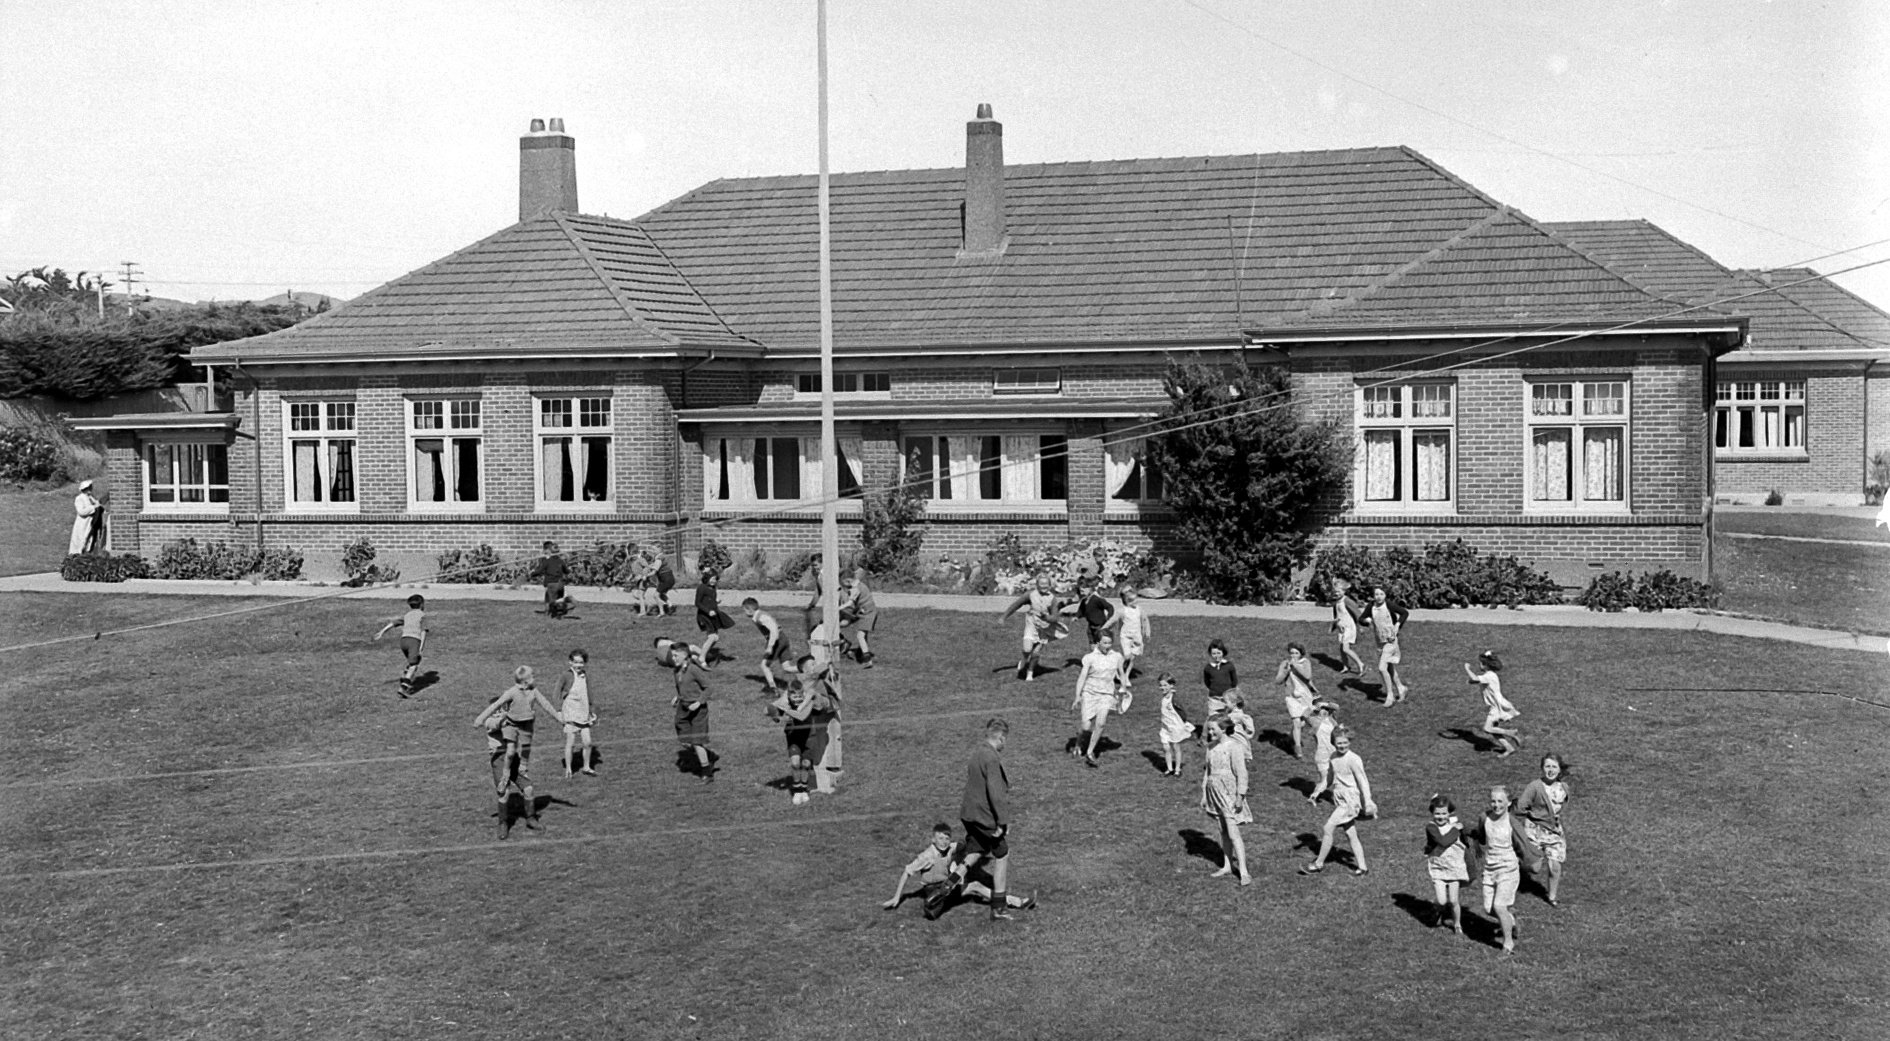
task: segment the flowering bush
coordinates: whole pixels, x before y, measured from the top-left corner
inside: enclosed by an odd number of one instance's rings
[[[1048,575],[1059,592],[1074,589],[1080,576],[1087,571],[1098,574],[1104,588],[1112,589],[1126,583],[1147,595],[1166,596],[1173,587],[1174,561],[1106,539],[1077,541],[1025,550],[1015,535],[1005,535],[986,556],[997,592],[1014,595],[1026,588],[1038,574]]]

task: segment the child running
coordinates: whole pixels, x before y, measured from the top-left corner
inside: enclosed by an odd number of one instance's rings
[[[576,601],[565,593],[569,566],[560,554],[557,544],[552,541],[544,541],[543,546],[544,556],[536,563],[528,577],[542,580],[544,587],[545,612],[548,619],[559,619],[565,617]]]
[[[1059,617],[1065,602],[1054,593],[1050,577],[1046,574],[1040,574],[1036,577],[1034,587],[1018,597],[1004,613],[1000,621],[1007,621],[1021,609],[1025,612],[1022,639],[1022,651],[1016,670],[1017,677],[1027,682],[1033,681],[1037,673],[1039,656],[1043,647],[1061,635]]]
[[[893,897],[881,905],[885,910],[894,910],[905,899],[907,881],[916,879],[920,883],[926,920],[936,920],[959,896],[988,903],[992,900],[990,887],[981,881],[966,878],[960,889],[953,868],[959,846],[954,840],[954,829],[947,823],[934,824],[930,843],[903,870]],[[1006,903],[1009,909],[1030,909],[1036,906],[1034,896],[1022,897],[1006,894]]]
[[[709,750],[709,710],[710,692],[707,682],[707,675],[683,644],[670,647],[670,665],[674,673],[675,694],[672,699],[675,730],[680,746],[693,751],[697,765],[696,773],[706,783],[713,782],[715,769]]]
[[[1351,750],[1350,732],[1342,726],[1334,735],[1335,754],[1328,766],[1328,782],[1333,795],[1334,808],[1323,827],[1320,849],[1311,863],[1299,869],[1300,874],[1313,874],[1322,871],[1333,847],[1336,832],[1343,831],[1353,854],[1353,876],[1365,876],[1369,871],[1362,846],[1357,834],[1356,821],[1360,816],[1373,817],[1378,813],[1361,757]]]
[[[1312,683],[1311,663],[1302,644],[1296,642],[1287,644],[1287,656],[1280,664],[1276,673],[1276,683],[1288,686],[1284,701],[1290,720],[1293,755],[1297,759],[1303,759],[1302,733],[1305,722],[1317,695]]]
[[[866,569],[857,568],[844,593],[844,601],[839,608],[844,637],[851,631],[851,653],[864,668],[874,668],[874,654],[870,647],[869,637],[876,627],[878,611]]]
[[[824,726],[817,729],[812,720],[818,701],[824,700],[813,683],[790,683],[770,707],[770,712],[782,721],[787,746],[790,775],[791,804],[798,806],[809,803],[814,765],[825,751]]]
[[[1113,650],[1111,637],[1106,631],[1098,635],[1094,649],[1083,657],[1071,709],[1079,712],[1080,734],[1070,743],[1070,754],[1082,756],[1088,768],[1096,768],[1099,764],[1096,755],[1108,716],[1115,708],[1124,666],[1122,656]]]
[[[1499,922],[1502,951],[1506,954],[1514,952],[1516,927],[1513,910],[1522,870],[1529,853],[1524,844],[1523,829],[1511,813],[1511,795],[1505,786],[1491,788],[1488,809],[1465,834],[1478,842],[1481,853],[1483,901],[1484,912],[1495,916]]]
[[[1320,795],[1326,790],[1329,764],[1334,753],[1333,735],[1337,726],[1335,717],[1338,705],[1330,701],[1319,699],[1314,702],[1311,717],[1315,740],[1314,761],[1316,778],[1314,788],[1308,796],[1308,802],[1316,804]]]
[[[579,761],[582,774],[594,776],[596,756],[592,741],[592,728],[596,720],[591,704],[587,678],[588,654],[582,649],[575,649],[569,654],[567,672],[561,676],[557,690],[559,701],[558,714],[562,722],[565,739],[563,759],[566,777],[571,778],[574,747],[581,737],[583,756]]]
[[[1115,616],[1118,649],[1124,660],[1124,673],[1125,683],[1131,682],[1135,674],[1137,661],[1143,656],[1152,637],[1151,625],[1145,610],[1139,603],[1139,594],[1132,586],[1124,585],[1118,591],[1123,604]]]
[[[741,606],[744,613],[754,624],[764,639],[764,646],[760,664],[763,678],[769,691],[773,692],[778,689],[773,670],[776,664],[781,665],[785,672],[792,659],[791,651],[784,632],[773,616],[762,610],[756,597],[748,597],[743,600]]]
[[[1434,928],[1448,924],[1452,932],[1461,934],[1461,907],[1459,895],[1460,886],[1468,880],[1462,824],[1456,815],[1456,808],[1452,799],[1437,793],[1430,801],[1430,821],[1426,827],[1425,855],[1436,908]]]
[[[1486,650],[1479,655],[1478,662],[1484,671],[1478,673],[1468,662],[1463,665],[1471,685],[1481,685],[1482,698],[1486,707],[1486,714],[1482,730],[1496,739],[1500,747],[1499,758],[1507,758],[1522,748],[1522,740],[1517,730],[1500,726],[1504,722],[1517,718],[1520,714],[1503,694],[1499,674],[1504,666],[1494,650]]]
[[[425,621],[425,598],[417,593],[407,598],[408,611],[402,616],[387,620],[373,638],[377,641],[396,626],[401,627],[400,648],[405,660],[405,666],[400,676],[398,693],[401,698],[408,698],[413,692],[428,630]]]
[[[1157,680],[1161,698],[1160,707],[1160,736],[1164,751],[1164,776],[1182,777],[1181,744],[1193,737],[1196,727],[1187,717],[1184,708],[1176,701],[1177,685],[1173,675],[1162,671]]]
[[[734,660],[729,656],[721,654],[717,646],[721,632],[735,624],[732,618],[719,608],[719,572],[706,571],[701,575],[695,596],[698,629],[707,636],[701,646],[700,658],[705,667],[712,667],[720,660]]]
[[[1342,662],[1341,675],[1352,674],[1364,676],[1364,665],[1356,650],[1359,616],[1363,609],[1354,596],[1350,582],[1342,582],[1340,592],[1332,607],[1333,619],[1330,630],[1337,635]]]
[[[559,713],[536,686],[534,671],[528,666],[520,666],[514,670],[514,685],[502,693],[475,718],[475,726],[486,727],[489,718],[497,714],[502,715],[500,735],[504,745],[505,769],[497,784],[497,796],[501,804],[500,820],[501,838],[507,837],[510,829],[509,792],[516,785],[525,802],[525,821],[528,829],[535,829],[538,815],[529,765],[537,709],[541,707],[555,719]]]

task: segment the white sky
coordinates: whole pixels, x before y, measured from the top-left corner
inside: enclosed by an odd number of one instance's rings
[[[1417,3],[1413,0],[830,0],[834,170],[960,166],[965,122],[987,100],[1005,126],[1007,162],[1109,159],[1409,144],[1500,200],[1543,220],[1647,218],[1736,268],[1792,265],[1890,236],[1890,2],[1683,0]],[[290,288],[353,296],[468,244],[516,220],[517,139],[532,117],[561,116],[576,140],[583,210],[630,218],[714,178],[816,170],[815,0],[460,0],[0,2],[0,272],[44,264],[97,271],[136,260],[157,296],[256,299]],[[1890,262],[1836,280],[1890,310]],[[1890,256],[1889,243],[1812,263],[1825,272]]]

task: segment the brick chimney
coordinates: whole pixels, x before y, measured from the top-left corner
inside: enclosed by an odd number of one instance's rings
[[[544,217],[553,212],[578,212],[574,139],[565,134],[562,118],[554,118],[549,120],[549,130],[544,119],[531,119],[529,133],[520,138],[519,221],[526,221]]]
[[[985,102],[977,107],[977,118],[967,123],[966,160],[966,193],[963,214],[963,252],[969,254],[994,254],[1002,251],[1006,238],[1003,171],[1002,125],[993,119],[991,106]]]

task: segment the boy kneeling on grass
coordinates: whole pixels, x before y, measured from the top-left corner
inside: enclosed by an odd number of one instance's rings
[[[993,894],[988,884],[975,880],[968,875],[961,881],[959,876],[958,845],[954,840],[954,831],[949,823],[934,824],[930,843],[904,868],[892,898],[881,905],[886,910],[896,909],[904,899],[908,880],[917,878],[924,903],[924,918],[934,921],[960,897],[989,903]],[[1006,895],[1006,907],[1017,909],[1029,909],[1037,906],[1034,895],[1025,897]]]

